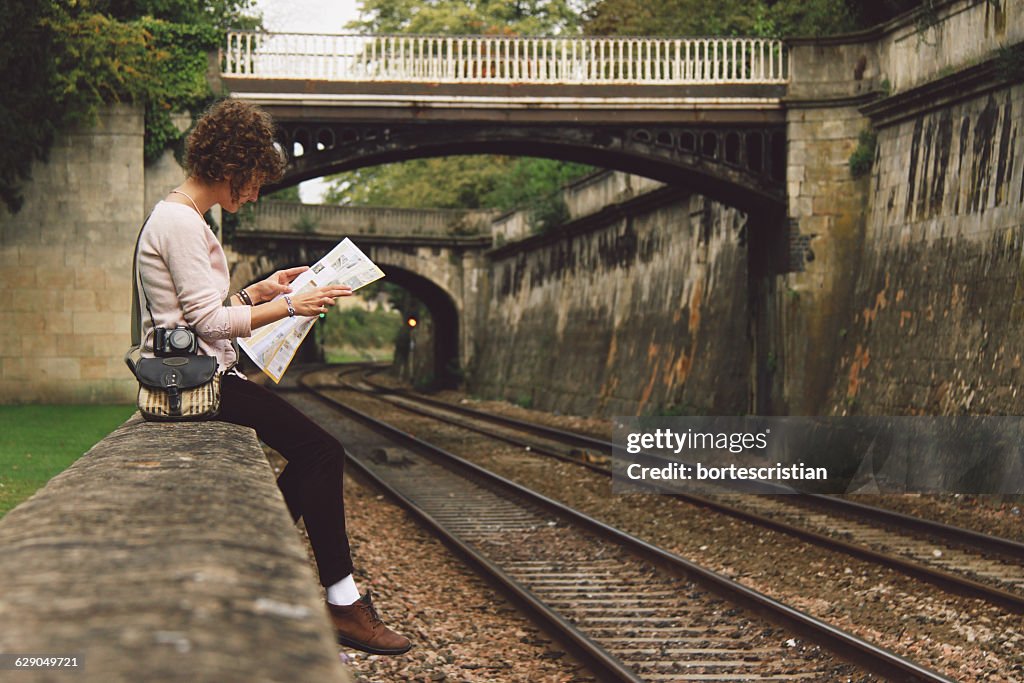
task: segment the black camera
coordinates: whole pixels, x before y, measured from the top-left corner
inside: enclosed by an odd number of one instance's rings
[[[154,328],[153,347],[155,356],[178,356],[194,354],[198,351],[198,339],[194,332],[186,327],[177,327],[173,329]]]

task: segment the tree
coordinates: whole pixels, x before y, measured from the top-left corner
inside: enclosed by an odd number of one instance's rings
[[[52,38],[49,30],[43,27],[41,22],[53,9],[44,4],[27,0],[0,3],[0,197],[9,210],[16,211],[21,205],[19,182],[27,178],[34,159],[44,159],[62,122],[47,114],[56,99],[55,68],[49,57]]]
[[[411,160],[399,163],[369,167],[334,176],[325,198],[329,203],[420,208],[477,208],[484,205],[484,198],[493,191],[501,176],[507,173],[512,160],[505,157],[483,156],[458,156]]]
[[[130,21],[150,17],[177,24],[211,27],[220,31],[231,29],[252,29],[260,27],[261,20],[257,13],[255,0],[85,0],[94,13],[102,14],[119,21]]]
[[[789,37],[828,35],[852,31],[873,25],[920,6],[932,4],[936,0],[719,0],[713,4],[700,0],[598,0],[586,11],[583,26],[584,33],[598,35],[746,36]]]
[[[299,189],[299,185],[293,185],[281,189],[266,196],[266,199],[274,201],[301,202]]]
[[[378,34],[384,33],[462,35],[471,34],[532,36],[537,35],[556,35],[578,33],[580,25],[580,12],[569,0],[363,0],[360,7],[360,19],[349,24],[349,28],[365,33]]]
[[[492,208],[500,210],[528,209],[538,224],[548,224],[561,210],[560,189],[569,181],[595,171],[587,165],[541,158],[480,155],[421,159],[360,169],[333,176],[325,198],[326,203],[349,205],[388,206],[406,208]]]
[[[331,203],[394,206],[413,208],[474,208],[489,207],[508,210],[549,196],[568,180],[592,171],[592,167],[547,159],[526,159],[487,155],[483,156],[458,156],[416,160],[357,170],[333,176],[325,200]],[[571,0],[365,0],[361,4],[361,18],[348,27],[366,33],[441,34],[478,34],[518,36],[577,34],[582,14]]]
[[[19,183],[28,179],[33,161],[45,161],[57,133],[75,126],[92,123],[100,104],[125,101],[146,103],[146,154],[150,159],[181,137],[169,119],[172,111],[197,110],[213,97],[205,80],[206,52],[218,46],[222,27],[240,22],[254,27],[259,19],[244,16],[251,0],[10,0],[0,6],[0,197],[11,212],[21,206]]]

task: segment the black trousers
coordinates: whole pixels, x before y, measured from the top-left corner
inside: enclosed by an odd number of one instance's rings
[[[233,375],[225,375],[222,383],[220,420],[253,428],[262,441],[280,453],[288,462],[277,481],[294,522],[303,517],[316,560],[321,584],[328,587],[353,572],[353,567],[346,527],[343,494],[344,448],[339,441],[283,398],[262,386]]]

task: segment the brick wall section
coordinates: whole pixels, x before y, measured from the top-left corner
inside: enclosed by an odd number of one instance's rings
[[[25,202],[20,212],[12,215],[0,207],[0,283],[5,300],[0,310],[0,403],[43,402],[127,402],[133,398],[134,380],[120,360],[129,343],[131,249],[143,216],[143,111],[119,105],[103,112],[95,129],[77,131],[59,138],[51,151],[49,163],[35,163],[31,181],[24,186]]]

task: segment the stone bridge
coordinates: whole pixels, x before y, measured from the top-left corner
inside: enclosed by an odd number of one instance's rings
[[[273,114],[281,129],[281,144],[291,162],[280,186],[352,168],[430,156],[489,153],[560,158],[643,175],[688,188],[747,211],[781,215],[785,205],[785,111],[782,104],[789,78],[789,53],[781,41],[761,39],[605,39],[384,36],[347,36],[235,33],[228,35],[221,77],[234,96],[258,103]]]
[[[793,108],[785,104],[794,65],[790,49],[782,41],[762,39],[625,39],[298,35],[239,32],[229,34],[221,55],[222,81],[235,97],[259,104],[274,116],[288,164],[284,178],[270,190],[338,171],[420,157],[488,153],[536,156],[576,161],[654,179],[687,193],[699,194],[750,215],[750,245],[759,255],[754,267],[767,273],[790,270],[784,218],[787,212],[787,122]],[[414,239],[401,246],[351,225],[391,278],[425,298],[440,329],[452,329],[451,340],[437,339],[437,361],[458,357],[463,368],[473,363],[477,339],[488,313],[486,299],[494,264],[470,255],[483,253],[447,234],[441,243],[426,245]],[[322,238],[248,233],[266,241],[239,261],[267,267],[237,270],[241,284],[269,269],[271,259],[304,263],[349,229]]]
[[[335,206],[263,201],[242,211],[226,251],[231,268],[233,289],[242,287],[282,268],[313,263],[344,237],[349,237],[385,272],[387,281],[403,287],[419,298],[429,311],[433,325],[433,368],[443,369],[461,365],[460,349],[474,348],[473,332],[478,329],[475,300],[483,270],[487,267],[484,252],[491,247],[491,220],[496,214],[488,211],[434,210]]]

